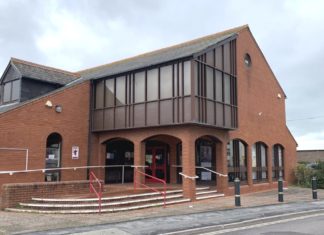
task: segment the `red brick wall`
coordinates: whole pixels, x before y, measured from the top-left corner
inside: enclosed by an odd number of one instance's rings
[[[89,82],[85,82],[63,90],[39,99],[15,109],[2,114],[0,114],[0,147],[13,148],[29,148],[29,164],[28,169],[43,169],[45,166],[46,142],[47,138],[51,133],[56,132],[60,134],[63,140],[62,144],[61,167],[66,167],[83,166],[87,165],[88,151],[89,106]],[[24,170],[25,166],[25,158],[24,154],[20,153],[14,156],[4,151],[0,151],[0,170]],[[44,175],[41,171],[36,173],[19,173],[12,176],[0,174],[0,187],[3,183],[32,182],[44,182]],[[86,179],[86,170],[66,170],[62,172],[62,180],[82,180]],[[49,108],[44,105],[48,99],[55,105],[61,105],[64,110],[60,113],[56,113],[54,108]],[[79,159],[75,160],[71,159],[72,146],[76,145],[80,147]]]
[[[2,185],[1,196],[1,209],[17,206],[19,202],[29,202],[34,197],[48,198],[52,198],[66,196],[73,194],[89,193],[89,182],[85,180],[83,181],[76,181],[68,182],[70,181],[60,182],[34,183],[28,183],[6,184]]]
[[[292,170],[296,163],[296,143],[289,131],[286,125],[285,108],[285,98],[283,92],[278,83],[273,73],[267,63],[261,51],[257,45],[253,37],[248,29],[244,29],[239,35],[237,41],[237,60],[238,108],[239,128],[229,134],[231,139],[238,138],[242,139],[251,147],[255,142],[260,141],[264,142],[268,147],[272,155],[272,146],[278,143],[284,147],[284,162],[286,174],[286,178],[290,183],[293,179],[293,174]],[[246,52],[251,56],[252,66],[248,69],[244,63],[244,58]],[[278,93],[282,98],[278,99]],[[271,154],[269,157],[272,158]]]

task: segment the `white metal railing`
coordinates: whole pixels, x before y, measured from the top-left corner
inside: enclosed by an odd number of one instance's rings
[[[228,175],[220,173],[205,167],[199,166],[195,166],[196,169],[203,169],[212,173],[218,175],[222,177],[228,177]],[[182,168],[182,165],[172,165],[172,167],[181,168]]]
[[[196,169],[203,169],[210,172],[220,176],[223,177],[228,177],[228,175],[217,172],[212,170],[205,167],[202,167],[196,166]]]
[[[25,171],[29,170],[28,169],[28,154],[29,150],[24,148],[0,148],[0,152],[1,150],[10,151],[24,151],[26,152],[25,159]]]
[[[116,168],[121,167],[122,169],[122,183],[124,183],[125,167],[136,167],[134,168],[141,167],[147,167],[145,166],[124,165],[105,165],[101,166],[97,165],[99,166],[84,166],[70,167],[52,168],[35,169],[29,170],[8,171],[0,171],[0,175],[3,174],[7,174],[11,175],[19,173],[27,173],[36,172],[40,172],[44,173],[49,171],[66,170],[71,170],[86,169],[105,168]]]
[[[189,176],[181,172],[179,172],[179,175],[183,176],[186,180],[186,178],[193,180],[197,179],[198,178],[200,177],[198,176]]]

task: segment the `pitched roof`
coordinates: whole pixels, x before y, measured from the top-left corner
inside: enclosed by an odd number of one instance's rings
[[[84,79],[90,79],[101,78],[107,76],[129,71],[158,64],[172,60],[179,59],[191,56],[194,54],[204,50],[211,46],[221,42],[234,36],[242,30],[249,27],[247,24],[242,26],[238,27],[200,38],[176,45],[165,48],[126,59],[111,63],[80,71],[79,72]]]
[[[37,64],[30,62],[14,58],[11,58],[10,63],[15,66],[15,67],[21,75],[21,76],[52,83],[60,84],[61,85],[65,85],[75,80],[81,76],[77,73],[73,73],[66,71],[46,66]]]

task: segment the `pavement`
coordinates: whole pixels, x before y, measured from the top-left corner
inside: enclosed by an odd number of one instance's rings
[[[240,210],[235,210],[234,201],[234,196],[212,199],[190,203],[169,206],[165,208],[161,207],[157,208],[144,209],[135,211],[101,214],[96,214],[58,215],[37,214],[29,213],[19,213],[0,211],[0,234],[19,234],[28,233],[33,234],[37,231],[54,230],[58,231],[64,229],[86,227],[103,226],[107,226],[107,224],[123,224],[123,226],[128,223],[135,222],[140,224],[138,228],[144,228],[143,221],[147,221],[153,219],[164,221],[168,221],[167,218],[178,219],[176,220],[181,221],[188,216],[195,214],[201,214],[205,213],[204,218],[210,213],[216,213],[220,218],[227,213],[230,216],[227,218],[235,218],[231,213],[237,213],[241,215],[248,215],[247,210],[253,210],[248,213],[255,214],[257,210],[259,214],[264,212],[259,206],[272,205],[275,210],[286,209],[287,212],[295,209],[293,208],[308,209],[324,207],[324,194],[324,190],[318,190],[318,196],[319,200],[313,201],[310,189],[295,187],[290,187],[284,191],[284,203],[279,203],[276,190],[261,192],[250,194],[245,194],[241,196],[241,201],[242,205]],[[110,234],[120,234],[121,231],[114,231]],[[215,215],[209,217],[215,221]],[[119,229],[111,227],[112,230]],[[267,210],[272,210],[269,206]],[[45,232],[41,232],[40,234],[45,234]]]

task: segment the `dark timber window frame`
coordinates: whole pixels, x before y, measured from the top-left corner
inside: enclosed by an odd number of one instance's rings
[[[272,177],[274,180],[278,180],[281,176],[284,180],[284,149],[282,145],[278,144],[277,144],[273,146],[272,166]],[[281,157],[280,155],[281,153]]]
[[[241,140],[239,139],[232,139],[227,145],[227,159],[228,165],[227,163],[228,169],[228,181],[230,182],[234,182],[235,178],[239,178],[241,182],[247,183],[247,144]],[[243,165],[241,161],[241,160],[241,156],[244,156]],[[243,146],[243,151],[241,147],[241,146]]]
[[[13,80],[3,83],[1,88],[2,90],[2,94],[1,98],[2,104],[5,104],[10,103],[15,101],[19,101],[20,97],[21,81],[20,79],[16,79],[14,80]],[[9,98],[8,100],[4,100],[5,96],[5,87],[6,85],[10,85]],[[14,99],[13,94],[14,88],[18,89],[17,90],[17,97],[15,98]],[[16,87],[15,87],[14,86],[14,82],[16,85]]]
[[[257,182],[268,181],[268,163],[267,148],[268,148],[266,144],[262,142],[256,142],[252,147],[252,178],[254,182]],[[262,157],[263,150],[261,149],[264,149],[264,165],[262,161],[263,155]]]

